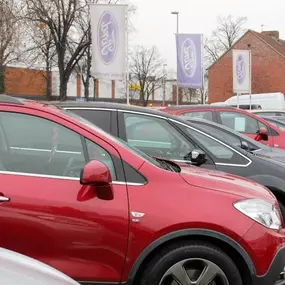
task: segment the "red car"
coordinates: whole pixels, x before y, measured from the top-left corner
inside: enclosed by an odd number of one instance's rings
[[[206,119],[226,126],[230,128],[240,132],[271,147],[276,147],[280,148],[285,149],[285,132],[279,129],[265,120],[249,112],[244,110],[226,106],[206,105],[182,105],[178,106],[163,107],[159,110],[174,115],[182,115]]]
[[[170,284],[225,285],[264,285],[285,284],[282,273],[285,265],[285,231],[277,201],[265,187],[251,181],[231,175],[190,166],[182,166],[166,160],[152,158],[117,139],[85,120],[59,108],[30,101],[23,101],[7,96],[0,96],[0,223],[1,227],[0,246],[35,258],[56,268],[84,284],[113,284],[166,285]],[[205,159],[196,150],[191,153],[193,160]]]

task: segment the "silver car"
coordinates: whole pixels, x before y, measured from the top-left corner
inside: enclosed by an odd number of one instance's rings
[[[36,260],[14,252],[6,249],[0,248],[0,284],[11,285],[80,285],[75,281],[59,271],[47,265]]]

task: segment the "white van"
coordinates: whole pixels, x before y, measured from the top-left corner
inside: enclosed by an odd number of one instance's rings
[[[279,93],[272,93],[252,94],[251,97],[251,104],[254,105],[260,105],[262,110],[263,109],[264,109],[285,110],[285,104],[284,95],[285,94],[277,92]],[[237,102],[240,105],[249,105],[250,103],[250,95],[240,95],[239,98],[239,102],[237,100],[237,96],[234,96],[230,98],[223,103],[225,103],[232,106],[238,106]]]

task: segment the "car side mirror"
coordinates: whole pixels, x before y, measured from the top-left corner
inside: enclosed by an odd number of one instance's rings
[[[199,149],[195,149],[189,153],[185,158],[186,160],[190,160],[193,165],[199,166],[205,163],[207,159],[206,160],[206,156],[205,152]]]
[[[94,160],[92,161],[91,161],[85,165],[81,172],[80,179],[80,184],[86,186],[91,186],[95,187],[96,192],[99,199],[108,200],[112,200],[114,197],[112,183],[112,179],[111,174],[107,166],[103,163],[99,161],[95,160]]]
[[[258,132],[258,134],[260,138],[260,140],[268,141],[268,132],[266,128],[262,127],[261,127]]]
[[[246,150],[250,149],[249,148],[248,143],[244,141],[242,141],[241,144],[241,149]]]

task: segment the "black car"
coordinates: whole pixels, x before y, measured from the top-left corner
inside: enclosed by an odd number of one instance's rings
[[[275,117],[263,116],[259,116],[262,118],[266,120],[271,124],[278,128],[279,129],[283,131],[285,131],[285,117],[279,116],[281,117]]]
[[[206,131],[198,125],[169,114],[148,108],[138,107],[112,103],[74,102],[60,102],[55,104],[80,116],[95,124],[111,134],[120,138],[149,155],[180,163],[186,163],[199,166],[205,168],[222,171],[245,177],[264,185],[272,191],[280,202],[284,217],[285,217],[285,163],[274,160],[266,155],[262,156],[258,156],[252,152],[245,150],[238,146],[228,143],[213,132]]]
[[[230,145],[233,145],[239,148],[241,148],[258,156],[266,156],[285,163],[285,150],[283,149],[268,146],[261,143],[232,129],[222,125],[206,120],[193,117],[181,116],[177,116],[180,118],[189,122],[193,125],[201,129],[201,128],[207,133],[213,133],[217,137],[218,137],[223,141]]]

